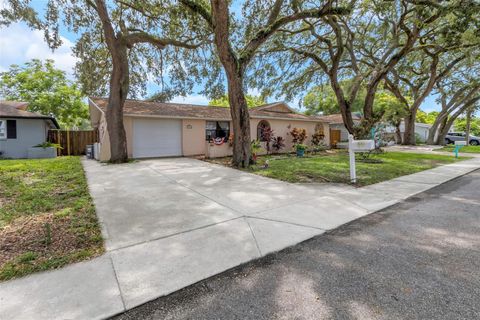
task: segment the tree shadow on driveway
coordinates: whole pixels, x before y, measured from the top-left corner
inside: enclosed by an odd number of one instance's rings
[[[380,212],[372,214],[290,248],[235,268],[129,311],[116,319],[395,319],[475,319],[480,317],[480,202],[480,171],[468,175],[436,188]]]

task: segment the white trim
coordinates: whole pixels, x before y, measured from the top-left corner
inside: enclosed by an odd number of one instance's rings
[[[250,118],[255,119],[264,119],[277,120],[296,121],[316,122],[327,123],[328,125],[328,122],[320,120],[321,119],[304,119],[286,118],[273,117],[261,116],[250,116]]]
[[[6,119],[2,119],[4,118],[0,119],[0,131],[1,135],[0,136],[0,140],[7,140],[7,130]]]
[[[92,100],[89,96],[88,99],[103,115],[104,113],[104,111]]]
[[[282,101],[283,102],[276,102],[263,105],[252,108],[252,109],[257,110],[263,110],[274,107],[280,105],[282,105],[286,107],[290,112],[294,113],[297,112],[293,109],[286,103]]]

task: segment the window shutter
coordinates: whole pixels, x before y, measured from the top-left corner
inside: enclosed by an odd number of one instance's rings
[[[7,120],[7,139],[16,139],[17,137],[17,125],[16,120]]]

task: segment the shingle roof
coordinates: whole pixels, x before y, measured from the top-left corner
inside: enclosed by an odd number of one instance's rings
[[[341,114],[330,114],[332,115],[319,116],[319,117],[322,121],[327,122],[330,124],[343,124],[343,119]],[[357,121],[361,119],[360,116],[356,115],[357,114],[352,114],[352,117],[354,121]]]
[[[25,102],[10,101],[0,100],[0,117],[9,118],[21,118],[40,119],[51,120],[56,127],[59,128],[57,121],[51,116],[47,116],[34,112],[27,111],[25,110],[29,103]]]
[[[169,103],[152,102],[136,100],[126,100],[124,107],[124,115],[144,116],[153,116],[177,118],[194,118],[218,120],[229,120],[231,117],[229,108],[214,106],[207,106],[187,104]],[[317,116],[309,116],[298,113],[290,112],[280,112],[267,109],[276,107],[280,105],[286,105],[282,102],[276,102],[249,109],[250,116],[253,118],[272,118],[311,121],[322,121],[321,117]],[[91,101],[103,111],[105,112],[109,99],[104,98],[90,98]]]

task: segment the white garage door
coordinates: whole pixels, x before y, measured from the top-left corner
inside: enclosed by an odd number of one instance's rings
[[[158,157],[173,156],[182,156],[182,124],[181,120],[161,119],[133,119],[133,148],[132,152],[134,158]]]

